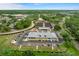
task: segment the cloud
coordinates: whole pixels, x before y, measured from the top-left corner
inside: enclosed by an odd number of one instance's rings
[[[20,4],[8,3],[4,4],[6,3],[0,3],[0,10],[8,10],[21,9],[26,9],[24,6]]]
[[[33,3],[33,5],[41,5],[43,3]]]

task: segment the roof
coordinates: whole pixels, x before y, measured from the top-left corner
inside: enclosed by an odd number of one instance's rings
[[[39,29],[51,29],[48,27],[39,27]]]
[[[50,33],[52,32],[29,32],[28,36],[27,37],[40,38],[57,38],[56,34],[55,33],[55,32]]]

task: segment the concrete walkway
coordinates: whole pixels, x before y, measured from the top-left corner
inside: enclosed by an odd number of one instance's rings
[[[10,32],[0,33],[0,35],[6,35],[18,33],[28,30],[34,27],[36,25],[32,22],[34,21],[32,21],[31,25],[27,28],[20,30]]]

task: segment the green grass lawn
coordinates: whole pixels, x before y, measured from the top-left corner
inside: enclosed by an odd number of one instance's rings
[[[17,49],[17,47],[11,44],[11,40],[16,36],[14,35],[3,35],[5,36],[0,36],[0,50],[7,49]]]

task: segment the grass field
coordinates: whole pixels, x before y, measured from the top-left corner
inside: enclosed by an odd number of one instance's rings
[[[7,49],[17,49],[17,47],[16,47],[11,44],[11,40],[16,36],[14,35],[3,35],[5,36],[0,36],[0,50]]]

